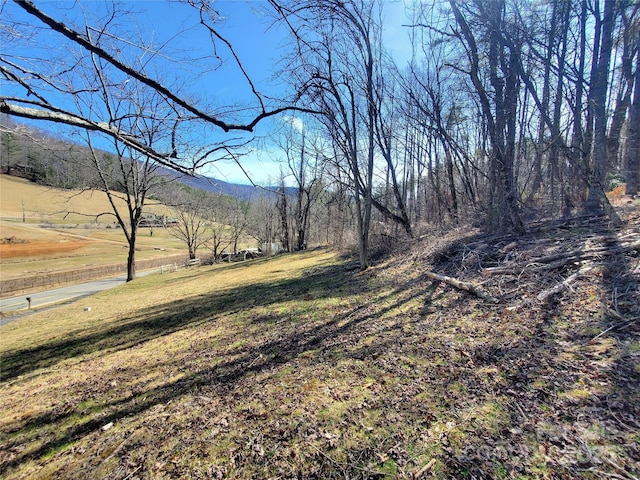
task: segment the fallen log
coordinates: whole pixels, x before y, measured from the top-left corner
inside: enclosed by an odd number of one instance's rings
[[[430,271],[425,271],[423,275],[431,279],[446,283],[454,287],[471,293],[484,300],[494,303],[499,303],[499,299],[493,296],[481,287],[480,286],[451,277],[443,275]]]

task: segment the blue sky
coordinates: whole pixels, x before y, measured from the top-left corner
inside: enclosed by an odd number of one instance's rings
[[[213,4],[226,19],[219,26],[219,31],[230,41],[257,88],[262,94],[277,96],[282,92],[282,87],[274,77],[277,73],[283,44],[287,33],[284,28],[275,27],[271,19],[261,14],[263,9],[267,7],[266,2],[254,1],[234,0],[230,1],[218,1]],[[402,25],[408,24],[404,0],[387,0],[385,7],[384,43],[399,66],[410,61],[411,50],[408,28]],[[254,182],[260,184],[270,184],[277,183],[282,168],[286,171],[286,164],[282,154],[277,146],[266,139],[252,146],[251,153],[242,157],[243,166]],[[222,97],[233,99],[252,98],[246,96],[248,91],[246,82],[235,67],[224,71],[216,72],[213,92],[211,83],[203,86],[207,93]],[[232,162],[223,161],[215,165],[211,171],[211,175],[233,183],[248,183],[245,173]],[[159,24],[173,17],[170,13],[175,7],[162,2],[150,0],[143,2],[153,6],[149,11]],[[267,136],[274,127],[274,123],[280,123],[288,120],[285,115],[268,121],[258,127],[256,133],[260,136]]]
[[[284,86],[278,82],[276,74],[286,32],[282,28],[278,29],[261,11],[268,6],[266,2],[235,0],[214,2],[214,6],[224,19],[216,27],[221,35],[230,42],[257,90],[263,95],[277,97],[283,94]],[[194,80],[190,87],[195,94],[207,97],[221,105],[241,103],[256,104],[247,81],[239,70],[230,52],[222,48],[218,52],[223,57],[224,63],[219,69],[209,75]],[[265,121],[256,128],[256,135],[263,139],[242,150],[246,153],[241,160],[244,169],[256,184],[272,184],[278,180],[280,167],[276,160],[281,155],[276,145],[268,140],[268,134],[284,119],[280,117]],[[176,22],[181,23],[184,15],[189,15],[193,24],[193,11],[175,3],[148,0],[129,3],[148,12],[150,23],[160,36],[165,26],[168,31],[175,30]],[[245,172],[232,161],[218,161],[202,173],[233,183],[249,184]],[[190,51],[193,43],[198,43],[209,50],[210,43],[207,37],[190,37],[185,34],[177,43]],[[220,134],[220,140],[230,135]],[[191,26],[187,20],[185,27]]]
[[[260,9],[264,6],[262,1],[247,2],[237,1],[221,1],[214,3],[227,18],[220,30],[231,41],[257,87],[262,93],[276,95],[281,92],[274,75],[278,68],[280,50],[286,31],[273,28],[269,19],[260,16]],[[387,0],[385,7],[384,43],[398,65],[406,65],[411,56],[411,47],[408,28],[404,26],[408,23],[405,7],[405,0]],[[286,171],[286,163],[279,165],[278,160],[284,162],[283,155],[276,146],[267,140],[254,147],[252,154],[243,157],[243,165],[254,181],[260,184],[268,184],[270,180],[278,181],[281,167]],[[223,162],[211,174],[235,183],[248,183],[245,174],[232,163]],[[244,85],[242,79],[236,76],[234,81],[230,73],[220,77],[221,84],[219,92],[231,95],[235,94],[234,85]],[[267,134],[273,124],[268,121],[256,130],[259,135]],[[273,122],[287,121],[286,117],[273,119]],[[246,88],[241,90],[246,93]]]
[[[229,51],[221,48],[218,52],[225,62],[217,70],[209,72],[202,71],[202,67],[208,60],[204,57],[211,54],[210,42],[200,29],[195,29],[198,20],[193,14],[193,9],[177,2],[153,0],[124,1],[117,4],[132,10],[132,15],[119,19],[133,34],[138,29],[147,39],[152,36],[156,45],[169,42],[170,48],[166,50],[169,55],[193,59],[193,77],[181,72],[163,72],[164,75],[175,73],[175,78],[190,79],[183,87],[186,92],[208,99],[214,105],[226,105],[251,102],[255,105],[248,83],[241,75]],[[263,1],[225,0],[213,4],[223,18],[215,27],[232,44],[258,91],[267,96],[280,96],[284,88],[277,80],[278,63],[285,34],[284,30],[274,27],[270,19],[260,13],[268,4]],[[275,123],[286,121],[282,116],[260,125],[256,133],[264,139],[252,148],[250,154],[242,158],[243,166],[255,183],[264,184],[279,177],[280,165],[276,162],[282,155],[274,143],[269,141],[268,135]],[[408,30],[401,25],[406,22],[404,0],[388,0],[385,8],[386,24],[384,28],[384,41],[398,64],[407,63],[411,51],[408,39]],[[55,2],[38,2],[39,8],[56,18],[62,18],[66,15],[73,15],[81,9],[90,16],[103,2],[66,0]],[[219,162],[203,173],[236,183],[249,183],[241,169],[231,162]],[[36,22],[10,2],[5,8]],[[44,51],[54,55],[55,49],[48,45]],[[64,55],[64,42],[60,41],[60,54]],[[0,84],[0,88],[6,91],[6,85]],[[210,141],[215,141],[225,138],[221,136]],[[55,35],[50,42],[57,41]]]

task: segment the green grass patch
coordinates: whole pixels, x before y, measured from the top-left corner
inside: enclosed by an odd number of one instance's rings
[[[434,296],[435,287],[382,265],[367,272],[347,272],[342,259],[332,252],[316,250],[243,264],[205,266],[168,275],[151,275],[91,297],[92,311],[84,312],[85,301],[30,315],[0,327],[2,366],[0,389],[0,468],[6,478],[104,478],[108,476],[157,478],[551,478],[558,470],[571,479],[574,472],[560,462],[577,455],[564,442],[568,431],[598,454],[609,452],[617,465],[630,470],[631,458],[617,442],[630,445],[638,437],[623,428],[613,435],[605,420],[590,429],[571,418],[590,418],[586,413],[624,411],[620,406],[635,395],[612,377],[621,345],[633,356],[633,344],[603,339],[590,345],[569,340],[580,330],[560,314],[544,318],[502,315],[458,292]],[[609,405],[596,402],[611,397]]]

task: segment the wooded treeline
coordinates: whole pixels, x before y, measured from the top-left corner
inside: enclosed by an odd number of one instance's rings
[[[265,96],[247,79],[256,104],[251,119],[214,114],[220,110],[168,88],[172,82],[158,76],[145,60],[135,72],[130,60],[150,45],[127,45],[119,39],[116,13],[89,20],[53,19],[26,0],[16,0],[15,4],[84,54],[95,68],[79,73],[80,68],[57,57],[34,76],[31,67],[5,54],[0,63],[5,80],[26,94],[0,98],[0,110],[10,115],[60,122],[109,136],[155,161],[187,172],[223,155],[233,156],[239,141],[231,137],[207,146],[193,144],[193,137],[183,133],[196,123],[226,132],[250,131],[258,124],[286,112],[293,120],[286,132],[276,132],[287,166],[282,172],[292,178],[298,194],[290,199],[283,195],[269,206],[262,206],[266,237],[278,237],[288,248],[303,248],[308,242],[341,241],[351,234],[358,246],[361,269],[368,267],[372,238],[411,237],[433,228],[470,222],[494,231],[525,232],[530,218],[573,214],[577,211],[602,212],[615,216],[604,193],[617,184],[626,183],[626,194],[636,196],[640,181],[640,72],[639,66],[640,4],[631,0],[574,0],[534,1],[494,0],[415,2],[406,5],[406,33],[412,39],[410,61],[398,63],[384,34],[386,7],[382,0],[269,0],[267,9],[274,22],[288,30],[288,44],[283,48],[280,78],[288,82],[290,95],[275,99]],[[77,98],[92,98],[91,89],[81,90],[77,84],[98,85],[104,99],[117,91],[119,102],[136,97],[139,107],[120,117],[86,100],[77,110],[52,105],[47,96],[51,86]],[[217,48],[225,46],[234,51],[217,30],[222,18],[208,1],[189,2]],[[134,132],[130,119],[134,111],[157,122],[155,137]],[[124,78],[141,87],[135,92],[122,84]],[[73,90],[52,67],[66,79],[74,75]],[[13,24],[13,28],[29,29],[27,24]],[[239,58],[232,56],[246,76]]]
[[[640,32],[640,5],[636,2],[571,0],[543,2],[518,2],[502,0],[416,4],[407,25],[412,35],[413,55],[408,66],[397,65],[384,46],[382,29],[384,10],[375,2],[337,1],[277,3],[291,29],[297,49],[288,65],[293,72],[292,85],[306,85],[305,99],[322,114],[314,117],[331,140],[336,153],[331,160],[333,169],[343,171],[354,194],[362,254],[367,248],[367,234],[375,224],[392,224],[409,235],[428,226],[478,222],[490,230],[525,232],[527,220],[536,215],[568,215],[577,210],[612,212],[604,192],[625,181],[628,196],[638,194],[638,126],[632,120],[640,108],[639,95],[638,41]],[[371,207],[378,217],[372,224]]]

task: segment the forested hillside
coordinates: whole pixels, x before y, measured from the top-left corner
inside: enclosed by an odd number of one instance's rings
[[[284,192],[285,176],[295,191],[293,200],[281,194],[271,212],[281,243],[299,248],[321,235],[341,244],[345,239],[358,246],[360,267],[365,270],[380,241],[414,238],[438,226],[478,225],[489,231],[525,233],[534,219],[603,212],[617,221],[604,193],[623,183],[630,198],[638,193],[640,125],[639,4],[630,0],[529,2],[502,0],[466,2],[298,1],[278,0],[261,4],[249,14],[233,2],[213,6],[208,2],[166,3],[167,10],[184,20],[156,29],[141,20],[146,12],[106,3],[92,3],[91,18],[69,15],[52,4],[39,7],[23,0],[9,3],[2,17],[16,34],[8,36],[1,59],[4,76],[0,111],[10,116],[63,125],[93,146],[96,138],[111,144],[109,156],[132,158],[187,174],[228,159],[241,168],[249,152],[280,160],[280,183]],[[229,38],[237,34],[236,15],[265,28],[243,29],[268,38],[269,32],[279,32],[276,50],[256,39],[253,46],[273,58],[269,80],[260,72],[261,85],[254,82],[256,71],[238,52]],[[84,170],[72,170],[61,160],[35,174],[41,180],[76,186],[91,179]],[[316,215],[324,215],[320,231],[308,236],[314,202]],[[48,55],[43,46],[56,41],[68,55]],[[6,138],[4,150],[14,153],[25,147],[18,140]],[[36,150],[27,153],[28,169],[43,162]],[[234,95],[211,96],[204,84],[219,92],[233,87]],[[188,52],[178,49],[178,38],[193,39]],[[137,41],[124,41],[135,28]],[[192,21],[192,30],[180,30]]]
[[[65,189],[99,187],[99,179],[95,167],[90,160],[91,156],[90,149],[86,146],[68,139],[54,136],[51,132],[26,125],[5,115],[0,115],[0,172],[22,177],[39,184]],[[178,179],[180,183],[196,189],[233,196],[242,200],[258,199],[266,190],[260,190],[255,186],[229,183],[222,180],[208,177],[179,175],[173,169],[159,168],[158,174]],[[269,190],[275,190],[276,187],[264,186]],[[105,150],[102,155],[110,155]]]

